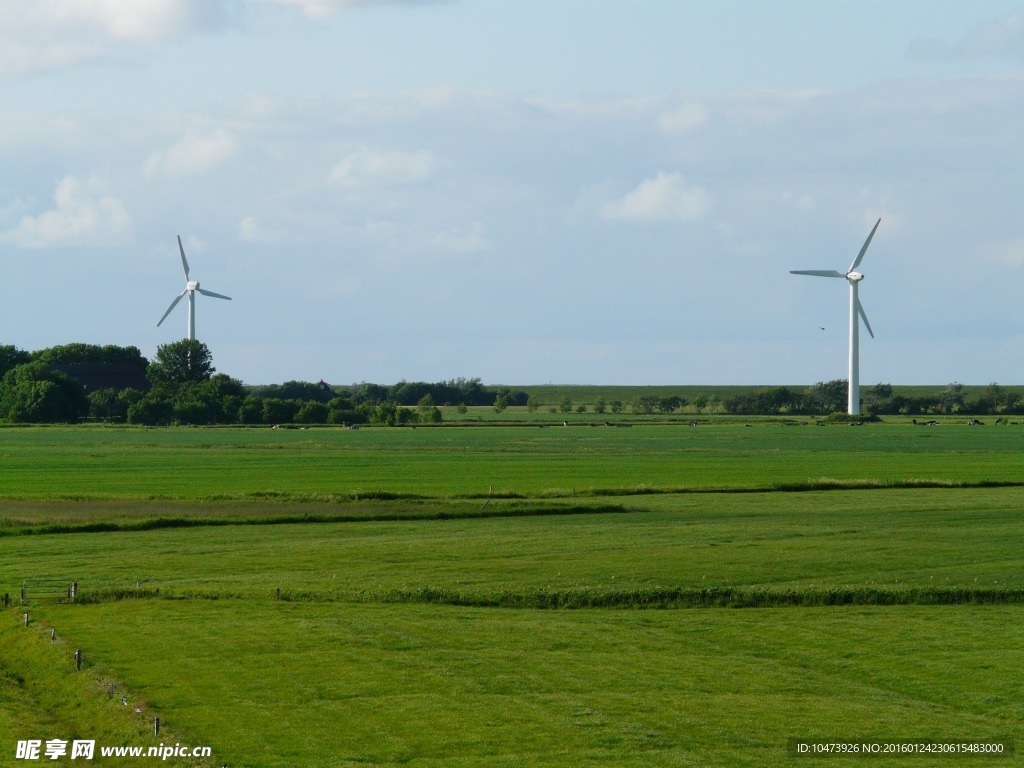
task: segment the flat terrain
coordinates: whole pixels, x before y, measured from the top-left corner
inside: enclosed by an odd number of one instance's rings
[[[788,765],[790,738],[1007,740],[1024,749],[1024,656],[1019,639],[1024,620],[1024,477],[1019,464],[1022,428],[892,424],[824,427],[724,421],[699,425],[442,427],[429,429],[279,430],[0,429],[0,591],[16,596],[24,579],[63,574],[80,582],[80,605],[30,604],[33,626],[22,627],[20,606],[0,615],[0,765],[11,764],[16,740],[102,727],[82,723],[77,710],[94,705],[108,718],[103,733],[142,733],[148,718],[159,715],[176,740],[213,747],[215,764],[258,766],[419,765]],[[67,654],[79,646],[86,652],[84,673],[75,673]],[[68,685],[80,686],[79,704],[61,704]],[[938,764],[991,764],[993,759],[938,759]],[[872,765],[905,765],[908,758],[871,758]],[[136,708],[104,696],[110,683]]]

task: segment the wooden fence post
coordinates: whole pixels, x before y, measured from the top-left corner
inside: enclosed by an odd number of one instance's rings
[[[82,651],[79,649],[75,651],[76,670],[81,671],[82,659]]]

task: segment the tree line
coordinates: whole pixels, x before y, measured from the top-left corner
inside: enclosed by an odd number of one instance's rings
[[[202,342],[185,340],[160,346],[153,361],[147,360],[136,347],[69,344],[31,352],[0,344],[0,421],[20,423],[76,422],[87,419],[136,424],[384,424],[436,423],[442,420],[441,407],[488,406],[499,412],[510,406],[524,406],[535,413],[541,406],[536,397],[512,388],[486,388],[479,378],[458,378],[435,383],[401,381],[389,386],[363,382],[346,386],[297,381],[261,386],[247,386],[214,368],[211,352]],[[784,387],[765,387],[723,398],[714,393],[682,397],[639,396],[627,403],[598,396],[593,403],[574,405],[568,397],[548,407],[549,412],[663,414],[711,411],[742,415],[825,415],[846,410],[847,380],[820,382],[802,391]],[[989,414],[1024,414],[1024,400],[1019,393],[993,383],[970,395],[964,385],[954,382],[930,395],[909,396],[897,393],[889,383],[863,389],[863,410],[866,415]],[[144,373],[145,387],[99,388],[86,392],[79,380],[60,369],[71,366],[112,366]]]
[[[436,383],[402,381],[392,386],[364,383],[342,386],[296,381],[264,386],[250,386],[215,370],[209,348],[199,341],[183,340],[158,347],[154,361],[147,360],[136,347],[70,344],[28,353],[11,345],[0,345],[0,420],[21,423],[77,422],[86,419],[137,424],[359,424],[364,423],[399,424],[434,423],[443,420],[439,406],[491,406],[526,405],[526,393],[506,388],[488,389],[479,378],[458,378]],[[122,388],[104,387],[86,393],[80,381],[58,368],[70,366],[131,366],[144,373],[147,386]]]
[[[863,390],[862,409],[866,415],[950,415],[954,414],[977,415],[1016,414],[1024,413],[1024,402],[1020,394],[995,383],[989,384],[971,398],[963,384],[954,382],[930,395],[909,396],[896,393],[891,384],[878,384]],[[818,383],[801,392],[794,391],[786,387],[768,387],[726,398],[723,403],[724,410],[729,413],[749,415],[773,415],[782,414],[805,415],[820,415],[846,411],[848,383],[845,379]]]

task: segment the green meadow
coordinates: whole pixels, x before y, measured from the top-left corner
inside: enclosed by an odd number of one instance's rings
[[[114,744],[159,743],[150,723],[160,716],[164,739],[212,747],[213,759],[165,761],[169,765],[294,766],[732,766],[835,765],[835,758],[797,758],[786,749],[791,739],[997,741],[1024,749],[1024,476],[1020,460],[1024,429],[1013,425],[973,427],[950,420],[935,428],[892,423],[845,427],[711,419],[700,424],[460,426],[349,430],[34,428],[0,429],[0,591],[17,598],[24,579],[63,575],[80,583],[76,604],[31,602],[0,613],[0,765],[25,765],[13,757],[18,739],[78,736]],[[1017,753],[1007,757],[871,757],[876,765],[1019,764]],[[70,656],[80,647],[86,662],[78,673]]]

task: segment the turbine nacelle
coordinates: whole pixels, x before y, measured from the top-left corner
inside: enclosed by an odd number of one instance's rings
[[[194,291],[198,289],[200,285],[198,281],[189,281],[186,285],[186,290],[190,291]]]
[[[855,271],[851,271],[845,275],[846,279],[851,282],[859,282],[864,279],[864,275],[860,273]]]

